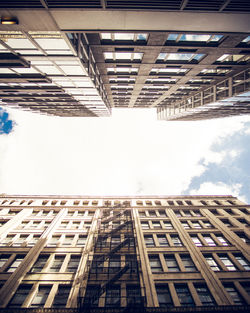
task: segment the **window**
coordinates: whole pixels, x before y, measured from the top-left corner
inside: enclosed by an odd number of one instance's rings
[[[148,212],[151,218],[152,217],[156,217],[156,212],[151,210],[149,211]]]
[[[171,272],[179,272],[180,270],[177,262],[174,255],[167,255],[163,256],[165,257],[166,264],[168,268],[168,271]]]
[[[160,222],[156,221],[152,221],[153,228],[156,229],[161,229],[162,228]]]
[[[214,228],[212,224],[211,223],[207,221],[203,221],[204,226],[207,228]]]
[[[115,273],[120,270],[120,256],[119,256],[114,255],[110,257],[109,262],[109,266],[108,271],[111,273]]]
[[[208,246],[216,246],[216,244],[213,239],[212,239],[210,235],[203,235],[203,237],[205,240]]]
[[[178,235],[171,235],[171,239],[174,246],[182,246],[182,243]]]
[[[197,247],[201,247],[202,245],[202,244],[199,238],[197,237],[199,236],[193,235],[192,234],[191,238],[194,243]]]
[[[233,263],[231,261],[228,257],[228,256],[224,254],[219,254],[221,255],[218,255],[220,259],[226,267],[228,271],[235,271],[237,270]]]
[[[13,244],[13,247],[22,246],[22,243],[23,245],[25,241],[28,237],[28,235],[20,235],[20,237],[15,240]]]
[[[126,291],[127,305],[134,304],[140,304],[142,303],[142,299],[141,295],[140,286],[138,285],[127,285],[126,287]]]
[[[44,306],[50,292],[51,286],[49,286],[39,285],[38,291],[37,292],[30,306],[33,307],[42,307]]]
[[[218,265],[214,259],[212,255],[206,255],[204,256],[207,262],[213,271],[220,271],[220,269]]]
[[[22,306],[32,287],[32,285],[27,285],[23,284],[19,286],[14,295],[10,301],[7,307],[9,308],[20,307]]]
[[[160,257],[156,255],[153,255],[149,256],[149,261],[152,273],[156,273],[164,271],[162,269],[161,263],[159,258]]]
[[[86,243],[87,237],[88,236],[79,235],[78,239],[77,240],[76,246],[79,246],[84,247]]]
[[[181,211],[174,211],[175,215],[178,217],[182,217],[181,213],[179,212]]]
[[[182,45],[186,44],[190,44],[190,43],[198,45],[204,45],[217,46],[218,42],[222,39],[223,35],[202,34],[178,34],[172,33],[168,35],[167,41],[166,43],[167,45],[173,43]]]
[[[186,222],[181,222],[182,225],[184,229],[190,229],[190,227],[188,223]]]
[[[161,53],[158,55],[157,62],[177,63],[188,63],[186,62],[196,63],[206,55],[204,54],[186,53]],[[181,200],[180,202],[182,202]]]
[[[2,246],[6,246],[10,245],[10,244],[13,240],[15,236],[16,235],[7,235],[3,240],[2,238],[0,245]]]
[[[168,239],[167,241],[166,235],[157,235],[158,241],[160,246],[164,246],[165,247],[169,246]]]
[[[152,235],[145,235],[144,238],[146,246],[147,247],[154,247],[155,246],[154,241]]]
[[[7,272],[11,273],[14,272],[21,263],[23,260],[25,256],[23,255],[17,255],[15,259],[8,268],[7,271]]]
[[[244,243],[249,244],[250,242],[249,238],[247,237],[245,233],[241,232],[237,233],[239,232],[236,233]]]
[[[76,272],[79,265],[80,259],[81,258],[80,255],[71,255],[69,262],[67,266],[67,267],[66,271],[69,272]]]
[[[105,305],[105,306],[110,307],[116,306],[120,306],[120,285],[110,285],[106,292]]]
[[[37,272],[41,272],[45,265],[47,261],[49,256],[47,255],[40,255],[35,263],[31,269],[31,271],[32,273]]]
[[[168,286],[169,285],[156,285],[156,290],[158,298],[159,306],[162,307],[166,307],[173,306],[173,302],[171,296]]]
[[[1,255],[0,258],[0,267],[1,269],[8,260],[10,256],[11,255]]]
[[[180,256],[183,264],[185,268],[185,271],[189,272],[193,272],[197,271],[197,270],[190,256],[188,255],[182,255]]]
[[[244,269],[249,271],[250,270],[250,266],[248,261],[247,260],[243,255],[239,254],[234,254],[234,256],[239,263],[244,267]]]
[[[74,236],[66,235],[62,244],[64,246],[71,246],[74,238]]]
[[[228,227],[232,227],[232,224],[228,221],[230,220],[221,220],[224,224],[224,225]]]
[[[59,285],[58,290],[54,298],[54,300],[52,306],[54,308],[65,308],[71,288],[71,285]]]
[[[229,294],[233,301],[235,305],[241,305],[245,304],[245,302],[241,295],[239,293],[234,286],[234,284],[232,283],[225,283],[227,284],[223,284],[225,289]]]
[[[167,229],[173,229],[173,226],[171,222],[166,221],[162,222],[164,223],[164,227]]]
[[[181,305],[184,306],[195,306],[194,301],[188,288],[187,284],[175,284],[175,289]]]
[[[223,246],[228,246],[229,244],[229,242],[223,237],[225,236],[220,235],[216,235],[217,238]]]
[[[52,236],[47,245],[48,246],[53,247],[57,246],[58,243],[61,236]]]
[[[241,285],[245,290],[250,297],[250,282],[240,282]]]
[[[199,210],[193,210],[193,215],[199,217],[201,216],[201,214]]]
[[[186,211],[183,211],[184,216],[191,217],[191,215],[190,211],[184,210]]]
[[[201,229],[202,228],[199,222],[193,222],[192,220],[192,227],[197,229]]]
[[[158,212],[161,217],[166,217],[166,212],[163,210],[159,210]],[[161,205],[161,202],[159,201],[155,201],[156,206],[157,205]]]
[[[120,236],[112,236],[111,239],[111,248],[117,247],[120,243]]]
[[[141,222],[141,225],[142,229],[149,229],[149,225],[148,222]]]
[[[31,239],[30,238],[27,244],[28,247],[33,246],[35,245],[40,237],[40,235],[33,235]]]
[[[87,287],[84,299],[84,304],[90,304],[95,307],[98,306],[98,299],[100,295],[100,285],[87,285]]]
[[[194,284],[196,291],[202,304],[202,305],[207,306],[214,306],[215,304],[215,302],[209,290],[205,284]]]
[[[49,272],[59,272],[63,263],[65,256],[66,255],[55,255],[54,260],[52,264],[49,269]]]

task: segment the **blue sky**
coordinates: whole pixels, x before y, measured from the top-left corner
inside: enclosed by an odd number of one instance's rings
[[[249,204],[250,202],[250,122],[245,122],[241,130],[223,138],[211,146],[211,150],[215,153],[218,153],[222,156],[218,163],[212,160],[207,162],[205,158],[202,158],[199,163],[204,167],[204,172],[199,176],[193,177],[191,182],[187,189],[183,191],[184,194],[191,193],[201,193],[204,188],[212,188],[217,186],[218,189],[222,188],[228,185],[232,186],[236,193],[237,193],[244,197]]]
[[[0,187],[1,193],[14,194],[67,194],[78,195],[160,195],[205,194],[216,195],[231,194],[249,202],[250,198],[249,162],[250,122],[250,116],[225,118],[207,121],[185,122],[175,122],[157,121],[155,109],[115,109],[111,118],[63,118],[36,114],[20,110],[8,109],[9,117],[4,121],[13,120],[15,126],[10,133],[0,135]]]
[[[9,118],[9,113],[5,110],[1,108],[0,109],[0,134],[8,134],[12,131],[14,124],[12,120],[10,119]]]

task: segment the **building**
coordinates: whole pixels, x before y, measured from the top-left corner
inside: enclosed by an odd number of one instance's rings
[[[0,36],[1,61],[0,72],[0,96],[4,105],[61,116],[110,116],[112,108],[156,108],[159,120],[192,120],[212,118],[249,113],[249,49],[250,35],[249,18],[250,6],[249,1],[227,0],[208,1],[200,0],[147,1],[81,0],[59,2],[54,0],[12,1],[2,0],[0,4],[1,13]]]
[[[249,312],[250,297],[249,228],[249,220],[250,206],[231,196],[159,196],[145,197],[141,196],[129,197],[35,196],[18,196],[0,195],[0,285],[0,312],[80,312],[242,312]]]

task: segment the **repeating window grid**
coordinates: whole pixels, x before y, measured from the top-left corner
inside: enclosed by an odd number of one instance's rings
[[[149,262],[152,274],[153,273],[159,273],[163,272],[163,269],[161,261],[159,255],[149,255]]]
[[[66,284],[62,285],[59,284],[57,287],[57,290],[53,300],[52,306],[50,307],[57,308],[65,308],[67,304],[69,294],[71,289],[71,285]]]
[[[52,260],[52,255],[50,258],[50,255],[46,254],[40,254],[34,264],[30,270],[30,273],[43,272],[44,272],[49,268],[51,260]]]
[[[244,232],[237,232],[236,234],[244,243],[249,244],[250,244],[250,239],[246,233]]]
[[[195,304],[194,300],[191,294],[188,284],[174,284],[176,293],[179,300],[180,305],[183,306],[194,306]]]
[[[24,284],[20,284],[15,293],[9,302],[7,306],[7,308],[12,308],[25,307],[26,302],[29,297],[31,291],[32,285]]]
[[[180,238],[178,234],[172,234],[174,235],[170,235],[170,239],[169,243],[170,241],[170,246],[173,246],[178,247],[183,246],[182,240]]]
[[[25,257],[25,255],[14,255],[14,256],[11,260],[11,262],[10,262],[8,267],[6,267],[5,272],[12,273],[15,271],[22,262]]]
[[[155,241],[157,245],[157,246],[164,247],[168,247],[169,245],[170,240],[169,239],[170,237],[166,234],[158,234],[156,235],[152,235],[155,237]]]
[[[207,220],[206,220],[200,220],[199,223],[201,224],[202,228],[209,228],[210,229],[215,227],[211,224],[211,222]]]
[[[200,234],[194,235],[196,234],[191,234],[190,236],[193,242],[196,247],[200,247],[204,245],[202,240]]]
[[[214,236],[216,241],[218,242],[218,245],[227,246],[231,245],[229,241],[221,234],[215,234]]]
[[[174,254],[165,254],[164,257],[167,268],[167,272],[180,272],[180,269],[179,264],[176,259],[176,255]]]

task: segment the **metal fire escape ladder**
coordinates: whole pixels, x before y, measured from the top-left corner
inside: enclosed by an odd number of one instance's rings
[[[136,266],[136,271],[134,267],[136,261],[136,249],[134,243],[134,237],[131,212],[125,207],[117,206],[103,208],[102,211],[100,221],[98,224],[98,232],[94,244],[93,254],[89,260],[88,278],[87,283],[83,284],[79,299],[79,306],[80,312],[91,312],[91,309],[98,306],[99,300],[103,298],[103,294],[115,286],[120,284],[119,280],[130,270],[129,278],[135,280],[134,276],[138,278],[134,281],[140,285],[138,273],[138,263]],[[113,261],[115,257],[120,261],[123,254],[123,261],[126,257],[125,265],[121,267],[116,267],[111,270],[105,264],[108,260]],[[112,241],[112,238],[124,239],[121,242],[114,246],[117,241]],[[135,261],[127,260],[127,256],[135,257]],[[126,245],[129,249],[123,250]],[[127,308],[129,303],[127,299]],[[120,209],[118,213],[116,211]],[[122,310],[126,308],[124,306]]]

